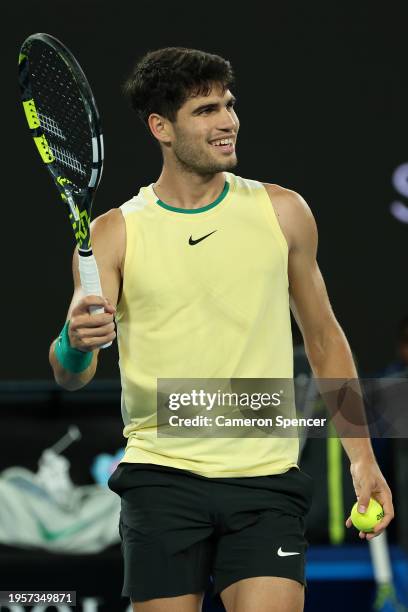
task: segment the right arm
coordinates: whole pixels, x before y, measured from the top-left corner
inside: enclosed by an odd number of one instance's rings
[[[79,373],[74,373],[67,370],[61,365],[55,354],[55,347],[56,339],[50,344],[49,359],[57,384],[68,390],[76,390],[88,384],[92,379],[96,371],[99,351],[99,347],[115,338],[114,316],[120,292],[125,248],[125,226],[122,214],[119,209],[114,209],[94,220],[91,225],[91,238],[93,251],[97,261],[103,296],[84,296],[81,286],[78,265],[78,249],[74,250],[73,267],[74,292],[66,319],[70,322],[68,331],[70,346],[79,350],[93,353],[92,361],[86,370]],[[105,312],[101,314],[89,314],[89,306],[104,306]]]

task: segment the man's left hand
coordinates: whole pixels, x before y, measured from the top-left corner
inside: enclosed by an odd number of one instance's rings
[[[374,527],[372,532],[368,533],[360,531],[359,534],[360,538],[370,540],[377,536],[384,531],[394,517],[394,511],[391,491],[375,460],[369,460],[365,459],[351,463],[350,469],[356,494],[358,501],[358,510],[364,513],[369,503],[370,498],[373,498],[382,505],[384,512],[384,518]],[[350,515],[345,523],[348,528],[352,526]]]

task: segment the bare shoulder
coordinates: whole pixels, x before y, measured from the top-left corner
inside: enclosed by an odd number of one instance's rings
[[[126,243],[126,235],[125,222],[122,214],[119,208],[114,208],[94,219],[91,224],[91,237],[92,247],[99,262],[102,259],[106,261],[107,259],[116,267],[122,268]]]
[[[280,226],[291,249],[304,239],[312,238],[317,232],[317,230],[313,214],[309,206],[303,197],[295,191],[281,186],[277,184],[263,183],[264,186],[269,196]]]
[[[114,233],[121,230],[122,225],[124,229],[124,219],[122,214],[119,208],[114,208],[101,215],[97,217],[92,221],[91,225],[92,231]]]
[[[313,217],[312,213],[309,206],[303,197],[295,191],[276,184],[264,183],[263,184],[266,190],[276,211],[285,216],[295,215],[298,219],[304,217]]]

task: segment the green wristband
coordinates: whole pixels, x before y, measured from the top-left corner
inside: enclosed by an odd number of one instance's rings
[[[67,321],[64,326],[55,344],[55,355],[60,364],[67,370],[73,373],[80,373],[88,368],[93,358],[93,352],[84,352],[74,348],[70,344],[68,332],[69,325],[69,321]]]

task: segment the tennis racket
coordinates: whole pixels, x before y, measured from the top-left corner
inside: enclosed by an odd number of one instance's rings
[[[71,52],[59,40],[45,33],[37,33],[28,37],[21,46],[19,57],[19,79],[25,116],[36,147],[60,194],[62,201],[66,204],[78,248],[81,285],[85,295],[102,295],[100,279],[96,261],[93,255],[90,238],[90,225],[92,204],[102,175],[104,150],[99,115],[91,88],[79,64]],[[90,313],[103,313],[104,308],[95,306],[90,309]],[[111,341],[102,347],[110,346]]]
[[[408,608],[398,600],[396,589],[394,582],[390,553],[388,545],[386,531],[369,541],[369,548],[372,561],[374,577],[376,582],[376,595],[373,607],[374,612],[407,612]]]

